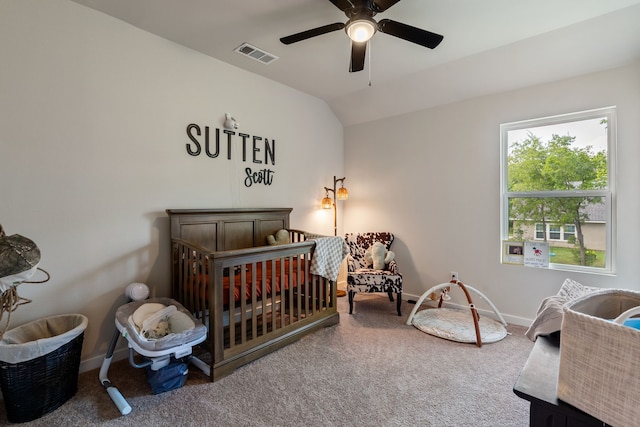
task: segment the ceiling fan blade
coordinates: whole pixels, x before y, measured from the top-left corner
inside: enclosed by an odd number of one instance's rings
[[[444,37],[441,35],[395,21],[388,19],[383,19],[378,22],[379,30],[384,33],[421,45],[428,48],[433,49],[438,46]]]
[[[391,7],[400,1],[401,0],[375,0],[373,3],[373,7],[377,13],[383,12]]]
[[[343,29],[345,27],[344,23],[334,23],[308,30],[288,36],[280,38],[280,40],[282,43],[287,45],[331,32]]]
[[[364,66],[367,42],[352,42],[352,46],[350,66],[349,72],[357,72],[363,70]]]
[[[328,0],[332,3],[339,9],[343,11],[343,12],[352,8],[353,7],[352,3],[348,0]]]

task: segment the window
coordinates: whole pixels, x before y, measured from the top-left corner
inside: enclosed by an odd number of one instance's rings
[[[570,240],[575,239],[575,226],[573,225],[564,225],[564,227],[563,240],[568,241],[572,241]]]
[[[615,136],[616,124],[615,107],[601,109],[505,124],[501,125],[501,240],[524,241],[547,241],[550,247],[550,261],[549,268],[598,273],[614,273],[615,187]]]
[[[535,240],[544,240],[571,241],[575,236],[575,226],[566,224],[561,226],[555,225],[547,224],[545,229],[545,225],[541,223],[535,223],[536,229]]]
[[[549,228],[549,239],[552,240],[560,240],[561,232],[561,227],[556,225],[550,225]]]

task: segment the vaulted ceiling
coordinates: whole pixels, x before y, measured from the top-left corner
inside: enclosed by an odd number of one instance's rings
[[[325,100],[345,126],[369,121],[483,95],[514,89],[615,67],[640,59],[640,0],[402,0],[373,18],[377,20],[387,18],[444,35],[444,41],[434,50],[379,32],[371,39],[363,72],[349,73],[350,41],[344,31],[336,31],[289,45],[279,42],[281,37],[335,22],[346,22],[346,15],[328,0],[73,0],[130,24],[235,66],[260,75]],[[233,50],[246,42],[279,58],[266,64],[239,54]]]

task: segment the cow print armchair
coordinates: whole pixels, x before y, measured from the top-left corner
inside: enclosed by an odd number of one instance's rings
[[[395,259],[386,264],[383,270],[374,270],[365,260],[365,254],[368,248],[372,246],[374,242],[381,242],[389,251],[395,235],[387,232],[369,232],[367,233],[346,233],[345,239],[349,247],[350,253],[347,258],[348,271],[347,276],[347,287],[349,303],[349,314],[352,314],[354,298],[356,293],[364,292],[368,293],[381,292],[387,293],[391,302],[395,301],[392,293],[396,293],[397,304],[396,308],[399,316],[401,316],[402,276],[398,271]]]

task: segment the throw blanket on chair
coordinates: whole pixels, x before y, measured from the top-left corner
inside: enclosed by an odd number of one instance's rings
[[[311,262],[310,270],[312,274],[318,275],[332,281],[336,281],[338,277],[340,266],[343,260],[349,253],[348,245],[342,237],[334,236],[326,236],[309,233],[304,233],[306,240],[315,240],[316,244],[315,250]]]

